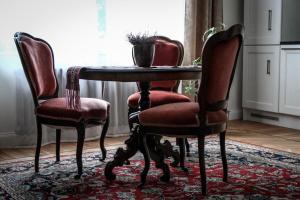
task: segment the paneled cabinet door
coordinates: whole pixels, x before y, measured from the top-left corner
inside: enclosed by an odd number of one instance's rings
[[[244,9],[245,31],[245,39],[244,44],[247,45],[275,44],[280,44],[281,26],[281,0],[244,0]]]
[[[243,107],[266,111],[274,112],[278,112],[279,71],[279,58],[280,46],[244,46],[243,65]]]
[[[282,49],[281,52],[281,57],[280,78],[280,92],[279,107],[279,111],[282,113],[300,116],[300,46],[297,47],[299,48],[293,49]]]

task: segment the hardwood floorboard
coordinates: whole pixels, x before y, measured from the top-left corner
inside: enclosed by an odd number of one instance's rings
[[[234,121],[230,121],[229,126],[227,134],[227,138],[233,140],[241,142],[260,146],[279,150],[289,152],[300,154],[300,130],[291,129],[287,128],[270,125],[259,123],[247,121],[236,120]],[[11,160],[27,158],[33,158],[35,153],[35,148],[22,148],[20,149],[0,149],[0,162],[7,162]],[[119,137],[117,138],[106,138],[105,145],[107,148],[111,148],[113,146],[123,146],[124,142],[128,137]],[[61,143],[61,153],[63,154],[70,153],[75,154],[76,147],[76,143]],[[42,147],[41,152],[41,156],[55,156],[55,144],[50,144]],[[87,151],[91,149],[99,149],[99,140],[85,142],[84,147],[84,151]]]
[[[236,120],[238,121],[231,121],[229,124],[229,130],[227,136],[227,138],[238,141],[242,142],[256,145],[268,148],[270,148],[293,153],[300,154],[300,131],[298,130],[281,127],[254,122]]]

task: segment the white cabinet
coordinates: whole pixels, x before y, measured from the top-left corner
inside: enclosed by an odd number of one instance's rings
[[[278,112],[279,71],[279,60],[280,46],[244,46],[243,65],[243,107],[266,111]]]
[[[296,115],[300,116],[300,45],[290,45],[286,46],[282,46],[281,53],[280,76],[280,87],[279,112],[287,114]]]
[[[294,128],[300,128],[300,45],[280,45],[281,35],[281,27],[284,27],[281,20],[282,4],[284,7],[287,0],[244,0],[244,20],[245,32],[243,58],[243,98],[242,103],[244,110],[243,119],[250,120]]]
[[[245,33],[243,63],[243,107],[256,110],[275,112],[279,112],[279,75],[280,53],[281,20],[281,14],[282,0],[244,0],[244,17]]]
[[[281,0],[244,0],[244,17],[245,33],[245,37],[244,44],[247,45],[280,44],[281,26],[281,10],[282,4]]]

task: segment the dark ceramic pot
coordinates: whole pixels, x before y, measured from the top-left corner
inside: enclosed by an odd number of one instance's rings
[[[154,58],[155,49],[155,45],[153,44],[144,44],[140,45],[134,45],[132,50],[132,54],[135,64],[140,67],[149,67],[152,65]]]

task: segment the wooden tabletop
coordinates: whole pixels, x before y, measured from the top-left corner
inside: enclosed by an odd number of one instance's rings
[[[201,76],[201,67],[189,66],[171,67],[173,66],[154,66],[146,68],[134,66],[102,66],[100,67],[82,67],[80,74],[80,79],[95,80],[109,81],[128,82],[139,82],[171,80],[190,80],[199,79]]]

